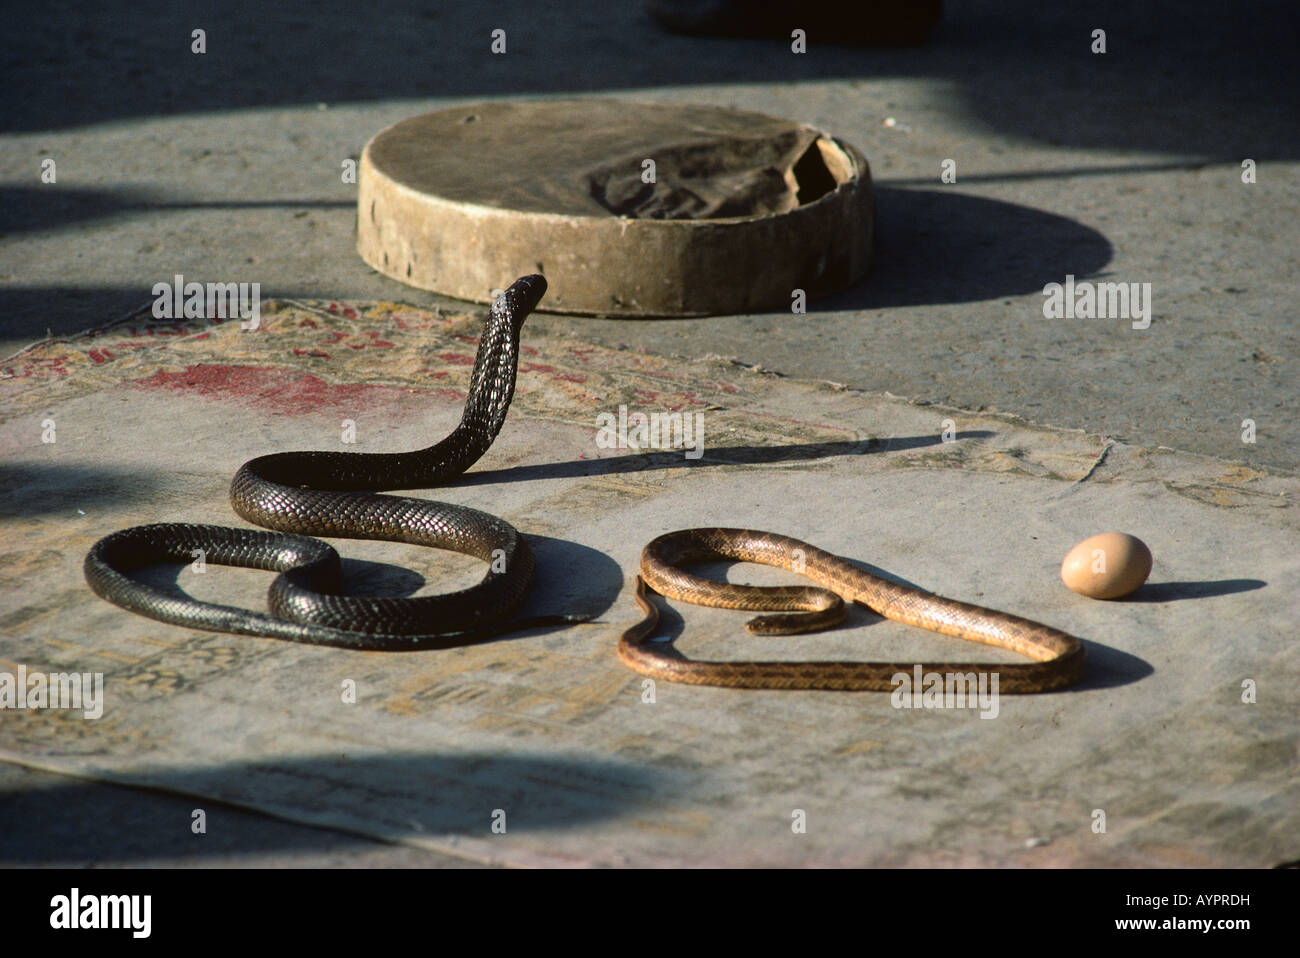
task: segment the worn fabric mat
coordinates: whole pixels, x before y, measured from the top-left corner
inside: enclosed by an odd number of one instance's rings
[[[419,494],[475,506],[508,519],[533,539],[541,568],[527,611],[589,611],[597,624],[523,634],[472,648],[409,654],[358,653],[186,630],[139,618],[97,599],[81,579],[81,559],[96,538],[131,524],[176,519],[242,525],[225,500],[230,476],[252,455],[297,448],[414,449],[447,434],[460,415],[481,316],[393,304],[266,302],[258,331],[217,319],[153,320],[147,310],[94,334],[35,346],[0,363],[0,683],[5,673],[102,673],[102,716],[55,708],[0,708],[0,759],[243,806],[286,818],[498,863],[600,865],[1268,865],[1300,856],[1295,624],[1300,584],[1294,478],[1099,437],[782,378],[720,357],[676,359],[590,345],[529,319],[516,399],[501,439],[459,484]],[[793,535],[930,590],[1040,620],[1082,636],[1091,659],[1088,680],[1065,694],[1001,697],[994,715],[972,708],[896,709],[889,694],[743,691],[648,684],[616,660],[617,634],[638,617],[629,588],[641,547],[657,533],[695,525],[750,526]],[[999,653],[908,629],[856,609],[846,627],[823,635],[760,639],[743,632],[744,614],[680,607],[666,613],[664,631],[684,654],[704,658],[899,658],[998,658]],[[1096,603],[1064,590],[1056,573],[1065,550],[1088,535],[1114,528],[1141,535],[1157,557],[1151,580],[1131,601]],[[409,546],[341,541],[351,588],[400,594],[442,591],[480,575],[474,562]],[[679,449],[611,448],[608,440],[635,414],[685,413],[704,428],[698,459]],[[208,598],[262,607],[268,577],[258,572],[151,569],[152,580]],[[738,581],[792,581],[748,566],[723,571]]]

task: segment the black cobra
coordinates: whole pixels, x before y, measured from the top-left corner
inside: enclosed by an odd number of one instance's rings
[[[511,524],[481,511],[451,504],[363,491],[433,487],[457,478],[486,452],[502,428],[515,388],[521,327],[548,287],[542,275],[528,275],[514,282],[494,303],[479,346],[462,419],[450,436],[427,448],[397,455],[312,451],[288,452],[258,457],[241,466],[230,485],[231,505],[241,517],[276,532],[205,525],[166,523],[135,527],[104,537],[92,547],[84,563],[85,578],[98,595],[122,607],[155,619],[192,628],[367,650],[429,649],[465,644],[534,624],[582,621],[579,616],[548,616],[510,622],[531,585],[535,561],[525,540]],[[340,596],[343,568],[337,551],[312,535],[405,542],[461,552],[491,563],[481,583],[459,592],[422,598]],[[272,615],[194,600],[157,589],[129,576],[131,571],[156,562],[191,561],[200,549],[206,562],[280,572],[268,591]]]

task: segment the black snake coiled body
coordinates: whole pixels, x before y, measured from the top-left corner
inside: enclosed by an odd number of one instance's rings
[[[236,473],[230,488],[231,506],[244,518],[275,532],[173,523],[134,527],[108,536],[93,545],[84,563],[85,578],[98,595],[120,606],[158,620],[193,628],[368,650],[427,649],[477,642],[511,628],[548,621],[577,621],[577,617],[552,617],[507,625],[527,594],[535,564],[527,542],[509,523],[476,509],[413,498],[373,494],[364,490],[424,488],[443,484],[460,475],[485,453],[501,429],[514,393],[521,326],[547,289],[544,277],[534,274],[517,280],[494,302],[478,351],[461,422],[449,436],[428,448],[407,453],[286,452],[247,461]],[[481,583],[456,593],[416,598],[352,597],[337,594],[342,584],[342,562],[333,548],[308,535],[406,542],[465,553],[491,563]],[[193,560],[197,549],[206,562],[281,572],[269,589],[271,615],[179,597],[130,578],[128,572],[152,563]]]

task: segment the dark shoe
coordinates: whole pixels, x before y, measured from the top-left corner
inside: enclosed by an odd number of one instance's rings
[[[646,0],[645,7],[650,16],[672,32],[695,35],[789,38],[794,29],[804,29],[809,43],[864,44],[880,46],[909,46],[924,43],[941,15],[942,0],[861,0],[849,3],[819,0],[651,0]]]

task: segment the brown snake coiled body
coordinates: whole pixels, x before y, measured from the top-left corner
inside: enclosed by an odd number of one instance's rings
[[[1079,639],[1043,624],[894,583],[865,571],[839,557],[798,540],[767,532],[740,529],[700,528],[670,533],[656,538],[643,550],[636,597],[647,618],[624,633],[619,645],[620,660],[640,674],[682,683],[738,688],[894,691],[898,672],[911,675],[918,662],[692,662],[653,647],[650,642],[659,614],[646,592],[646,586],[665,596],[712,607],[777,611],[783,614],[757,617],[748,624],[751,631],[772,634],[812,631],[838,623],[844,616],[843,600],[859,601],[883,617],[952,636],[1009,649],[1035,661],[1028,663],[1003,664],[958,662],[919,663],[922,672],[996,674],[1000,693],[1034,693],[1066,688],[1084,675],[1085,651]],[[721,559],[755,562],[799,572],[825,588],[740,586],[701,578],[677,568],[680,564]]]

